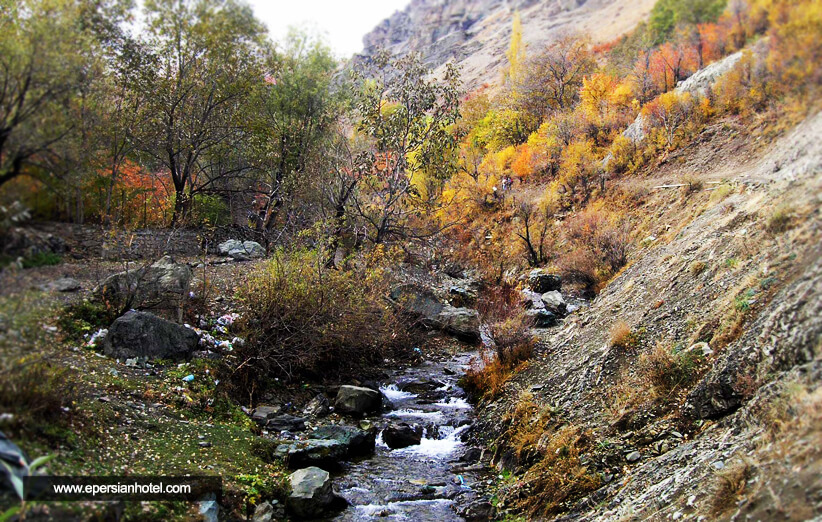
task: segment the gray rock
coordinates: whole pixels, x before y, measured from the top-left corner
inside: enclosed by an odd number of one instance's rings
[[[632,451],[625,456],[626,461],[631,462],[635,462],[640,460],[641,458],[641,454],[637,451]]]
[[[538,309],[545,308],[545,304],[543,303],[541,294],[536,293],[529,289],[522,289],[521,292],[521,303],[524,309]]]
[[[397,449],[420,444],[422,437],[422,427],[417,425],[412,426],[406,423],[401,423],[397,424],[392,424],[385,428],[382,433],[383,440],[388,447],[392,449]]]
[[[274,506],[269,502],[262,502],[256,506],[252,519],[252,522],[271,522],[276,519],[274,517],[275,513]]]
[[[558,324],[556,315],[549,311],[544,309],[527,310],[526,315],[532,319],[535,328],[547,328],[555,326]]]
[[[294,432],[305,431],[306,427],[304,418],[285,414],[268,419],[265,426],[268,430],[280,432],[281,431],[287,431]]]
[[[188,265],[177,263],[168,255],[147,267],[143,267],[118,273],[107,278],[101,285],[94,289],[93,294],[96,299],[119,310],[133,309],[150,311],[165,318],[179,322],[182,320],[183,307],[188,298],[192,275]]]
[[[146,360],[167,359],[173,360],[188,359],[197,348],[199,341],[199,336],[193,330],[161,318],[147,312],[141,312],[132,310],[114,321],[102,343],[103,352],[110,357],[122,359],[137,358],[142,358]]]
[[[218,245],[219,250],[222,255],[228,256],[236,260],[246,260],[265,257],[265,249],[259,243],[252,241],[246,241],[242,242],[238,240],[230,239]]]
[[[325,440],[332,440],[337,442],[344,446],[345,450],[344,458],[349,459],[353,457],[366,456],[374,453],[376,436],[373,430],[363,430],[349,426],[332,425],[321,427],[313,431],[310,435],[312,439]]]
[[[73,278],[68,277],[64,277],[53,281],[45,286],[49,290],[59,292],[74,292],[83,288],[80,282]]]
[[[556,291],[561,289],[561,279],[559,275],[551,274],[547,273],[544,269],[534,269],[529,273],[528,280],[531,290],[537,293],[542,294],[552,291]]]
[[[296,469],[308,466],[315,466],[331,470],[339,469],[339,462],[346,459],[346,446],[337,440],[308,439],[280,445],[275,448],[275,455],[284,460],[289,469]]]
[[[325,395],[319,394],[310,400],[303,410],[303,414],[312,417],[322,417],[328,414],[330,405],[328,398]]]
[[[316,467],[309,467],[294,472],[290,475],[291,493],[287,501],[288,510],[293,515],[300,518],[313,518],[320,517],[330,509],[336,500],[332,490],[332,482],[328,472]]]
[[[380,392],[367,388],[345,385],[340,387],[335,402],[335,411],[339,413],[344,413],[358,415],[363,415],[379,411],[382,404],[382,396]]]
[[[461,285],[454,285],[449,288],[449,294],[452,304],[459,307],[472,307],[476,305],[477,299],[477,293],[474,288],[468,285],[463,286]]]
[[[479,315],[476,310],[465,308],[457,308],[449,305],[445,305],[436,318],[436,322],[439,328],[445,332],[450,334],[459,339],[468,342],[476,342],[480,340],[480,326]]]
[[[541,299],[544,304],[545,309],[561,317],[567,314],[567,306],[564,299],[559,291],[554,290],[542,294]]]
[[[271,419],[275,417],[280,413],[280,408],[278,407],[262,405],[254,409],[251,415],[252,420],[264,426],[270,418]]]
[[[429,323],[435,321],[437,317],[445,306],[432,291],[418,285],[410,284],[405,284],[394,288],[390,294],[391,301],[401,310],[406,313],[417,317],[429,322],[428,326],[434,326]]]

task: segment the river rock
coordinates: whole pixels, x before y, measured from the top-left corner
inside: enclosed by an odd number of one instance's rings
[[[328,414],[330,410],[330,404],[328,399],[324,394],[319,394],[308,402],[303,410],[303,414],[312,417],[322,417]]]
[[[189,359],[198,346],[199,336],[193,330],[156,316],[150,313],[131,310],[113,322],[102,343],[103,352],[110,357],[122,359],[136,358],[146,360],[167,359],[174,360]]]
[[[120,310],[133,309],[150,311],[167,319],[181,322],[184,305],[189,295],[189,289],[192,277],[191,271],[187,265],[177,263],[169,256],[165,256],[151,265],[121,272],[109,277],[93,291],[93,297],[111,307]]]
[[[477,310],[466,308],[457,308],[449,305],[445,305],[436,318],[436,322],[439,328],[448,333],[461,340],[472,343],[476,342],[480,340],[480,326],[479,315]]]
[[[284,460],[290,469],[295,469],[308,466],[316,466],[325,469],[334,470],[339,467],[339,462],[347,458],[347,446],[336,440],[309,439],[286,444],[281,444],[275,448],[275,454]]]
[[[230,239],[218,245],[218,249],[222,255],[230,257],[235,260],[241,261],[265,257],[265,250],[259,243],[252,241],[246,241],[242,242],[234,239]]]
[[[74,292],[82,289],[81,283],[75,279],[70,277],[62,277],[51,282],[45,285],[47,290],[65,293]]]
[[[385,428],[382,433],[383,440],[388,447],[392,449],[397,449],[420,444],[423,432],[422,427],[416,425],[412,426],[406,423],[401,423],[397,424],[392,424]]]
[[[443,387],[444,383],[433,379],[415,378],[413,379],[402,379],[397,384],[397,388],[402,391],[419,395],[428,392],[436,390]]]
[[[535,328],[549,328],[557,325],[557,316],[548,310],[543,309],[527,310],[526,315],[532,319]]]
[[[335,402],[335,411],[339,413],[344,413],[358,415],[363,415],[379,411],[382,404],[382,396],[380,392],[368,388],[345,385],[340,387]]]
[[[541,299],[544,305],[545,309],[560,317],[565,316],[567,312],[567,306],[562,295],[559,291],[554,290],[542,294]]]
[[[294,432],[305,431],[306,427],[304,418],[285,414],[283,414],[267,420],[265,424],[266,429],[278,432],[285,431]]]
[[[309,467],[294,472],[290,475],[291,493],[287,501],[288,511],[293,515],[300,518],[317,518],[330,510],[335,501],[331,479],[328,472],[316,467]]]
[[[534,269],[529,273],[528,280],[531,290],[542,295],[546,292],[561,290],[561,279],[559,275],[551,274],[547,273],[544,269]]]
[[[271,419],[277,416],[280,412],[280,408],[273,406],[262,405],[254,409],[251,415],[252,420],[264,426],[270,418]]]
[[[252,518],[252,522],[272,522],[284,519],[286,514],[284,508],[278,501],[275,500],[271,502],[263,502],[257,505]]]
[[[376,435],[373,429],[369,430],[364,430],[349,426],[333,425],[321,427],[313,431],[310,435],[312,439],[327,440],[331,440],[341,443],[345,448],[345,458],[365,456],[372,454],[375,449],[375,445]]]

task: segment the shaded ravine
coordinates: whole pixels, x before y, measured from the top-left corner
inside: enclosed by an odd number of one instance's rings
[[[335,489],[351,505],[334,520],[343,521],[357,521],[378,519],[428,521],[463,521],[456,510],[479,498],[480,468],[464,461],[467,449],[462,440],[474,419],[474,413],[457,381],[474,354],[464,353],[441,362],[430,361],[397,373],[380,390],[393,404],[393,408],[385,412],[378,422],[380,429],[389,424],[402,422],[423,426],[424,434],[420,445],[392,450],[384,444],[381,432],[374,455],[368,459],[345,464],[339,476],[335,478]]]

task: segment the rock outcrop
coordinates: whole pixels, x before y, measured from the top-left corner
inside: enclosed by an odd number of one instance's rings
[[[192,277],[191,271],[187,265],[175,262],[170,256],[166,256],[152,264],[117,273],[109,277],[93,291],[94,298],[117,310],[146,310],[170,320],[182,322],[183,307],[189,295],[189,289]]]
[[[196,332],[188,328],[166,320],[149,313],[132,310],[115,320],[110,327],[102,343],[103,352],[110,357],[122,359],[136,358],[146,360],[168,359],[173,360],[189,359],[199,344],[199,337]]]
[[[509,45],[514,11],[519,11],[522,20],[523,40],[532,50],[545,47],[562,35],[575,32],[591,34],[598,42],[610,41],[629,31],[650,12],[655,0],[412,0],[406,8],[393,14],[364,37],[364,52],[355,59],[363,60],[380,48],[385,48],[396,54],[419,52],[426,63],[438,73],[446,62],[453,61],[460,66],[464,83],[468,90],[476,89],[486,83],[494,84],[500,81],[506,63],[505,52]]]

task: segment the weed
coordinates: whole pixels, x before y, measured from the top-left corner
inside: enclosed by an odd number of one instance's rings
[[[756,471],[755,467],[749,460],[741,460],[727,467],[716,474],[715,481],[710,502],[710,512],[713,517],[718,517],[735,506],[745,491],[748,481],[752,478]]]
[[[610,332],[610,345],[615,348],[625,351],[629,351],[637,349],[641,342],[641,331],[634,331],[628,324],[623,321],[618,321],[612,328]]]
[[[62,261],[62,257],[58,254],[51,252],[38,252],[22,260],[22,266],[24,269],[57,265]]]
[[[739,260],[736,258],[729,258],[725,261],[725,265],[727,268],[734,269],[739,265]]]
[[[694,351],[676,351],[664,344],[660,343],[650,352],[642,354],[639,361],[639,370],[648,380],[654,386],[664,393],[668,393],[678,388],[687,386],[695,380],[697,368],[702,356]]]
[[[707,264],[705,262],[698,260],[691,262],[690,269],[690,273],[695,277],[702,273],[707,268]]]
[[[82,302],[68,306],[61,311],[57,320],[57,325],[67,340],[77,343],[82,342],[86,336],[99,329],[108,327],[115,319],[114,315],[112,311],[99,304],[84,300]]]
[[[786,205],[781,205],[776,208],[767,220],[766,229],[772,234],[781,234],[792,228],[794,221],[794,210],[792,206]]]

